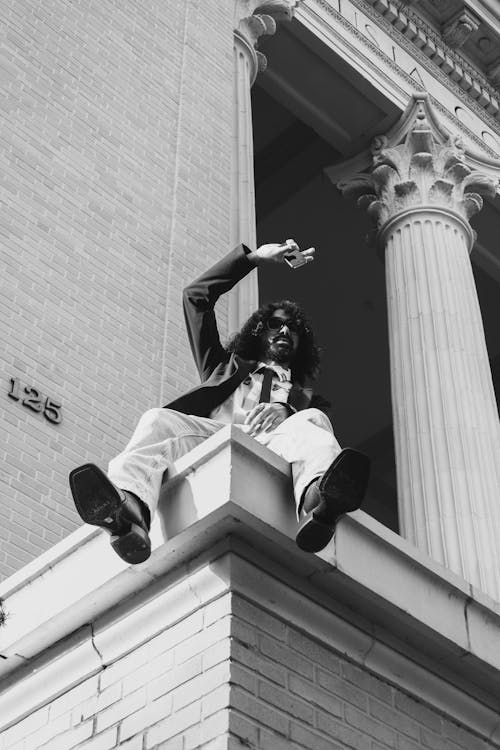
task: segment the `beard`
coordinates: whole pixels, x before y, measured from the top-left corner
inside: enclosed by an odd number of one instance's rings
[[[268,342],[264,352],[264,359],[269,359],[284,367],[290,365],[293,358],[293,345],[291,341],[287,339],[287,343],[278,343],[274,340]]]

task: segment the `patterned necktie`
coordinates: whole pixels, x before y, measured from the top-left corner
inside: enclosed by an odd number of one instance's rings
[[[263,378],[259,402],[260,403],[264,402],[269,403],[271,395],[271,387],[274,374],[275,374],[273,368],[265,367],[260,369],[263,374]]]

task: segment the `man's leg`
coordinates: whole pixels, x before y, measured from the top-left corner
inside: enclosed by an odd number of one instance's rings
[[[149,410],[142,415],[128,444],[122,452],[110,461],[108,468],[108,477],[117,486],[136,495],[147,505],[152,517],[156,510],[164,472],[179,458],[223,427],[223,423],[211,419],[188,415],[168,409],[158,408]]]
[[[329,418],[318,409],[311,408],[298,412],[281,423],[276,430],[259,435],[256,439],[291,463],[299,528],[297,536],[298,545],[307,551],[319,551],[329,542],[333,534],[335,524],[340,516],[359,507],[365,492],[368,479],[369,463],[367,457],[349,448],[342,450],[335,437]],[[301,512],[306,515],[300,521]]]
[[[70,472],[70,485],[77,510],[84,521],[107,530],[111,535],[111,546],[123,560],[133,564],[144,561],[150,556],[151,545],[148,533],[151,519],[156,509],[162,480],[164,473],[174,461],[223,427],[222,423],[207,419],[186,415],[170,410],[160,408],[150,410],[142,416],[126,448],[110,462],[108,476],[93,464],[86,464]]]
[[[295,498],[298,518],[300,513],[304,491],[312,481],[322,476],[342,449],[335,437],[331,423],[327,416],[318,409],[313,408],[297,412],[280,424],[275,430],[258,435],[256,439],[291,463]]]

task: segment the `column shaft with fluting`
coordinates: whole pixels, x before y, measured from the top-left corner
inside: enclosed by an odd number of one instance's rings
[[[267,63],[266,57],[257,49],[260,37],[275,34],[278,23],[287,22],[292,20],[298,0],[235,0],[233,120],[231,215],[230,240],[232,248],[243,242],[253,251],[256,247],[256,230],[253,131],[251,99],[251,88],[259,71],[265,70]],[[258,306],[258,279],[256,269],[241,281],[229,296],[228,321],[228,333],[235,333]]]
[[[441,127],[427,94],[414,94],[402,118],[387,135],[375,137],[371,149],[372,171],[354,174],[338,185],[365,207],[376,226],[375,232],[385,254],[387,283],[392,394],[400,528],[401,534],[429,555],[494,598],[500,600],[500,425],[478,299],[469,256],[475,238],[468,219],[483,208],[483,195],[494,199],[499,185],[500,164],[484,164],[484,171],[478,171],[478,155],[469,155],[460,139]]]
[[[498,558],[500,543],[499,483],[500,429],[480,310],[469,257],[473,237],[469,224],[459,214],[440,208],[414,208],[394,217],[383,228],[381,240],[385,243],[394,426],[398,476],[399,515],[402,535],[451,569],[495,598],[500,594]]]
[[[232,248],[243,242],[251,249],[256,248],[256,229],[253,137],[251,99],[251,85],[256,75],[257,58],[253,48],[243,35],[236,31],[234,37],[233,129],[232,150],[231,213],[230,244]],[[258,279],[256,269],[242,280],[232,292],[229,299],[228,320],[228,329],[230,333],[237,331],[243,323],[258,306]]]

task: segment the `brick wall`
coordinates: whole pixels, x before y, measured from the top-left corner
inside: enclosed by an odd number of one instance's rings
[[[152,0],[146,3],[124,0],[0,0],[1,171],[0,376],[0,578],[11,573],[71,532],[80,523],[68,495],[67,474],[72,467],[88,460],[103,465],[122,447],[142,410],[164,402],[194,382],[195,373],[187,347],[179,302],[182,285],[226,250],[229,231],[232,16],[217,0]],[[13,377],[19,380],[21,397],[25,386],[37,388],[42,396],[62,404],[63,423],[55,424],[8,395]]]
[[[105,750],[119,746],[128,750],[142,750],[146,748],[195,748],[227,733],[228,722],[227,711],[230,665],[230,597],[226,596],[192,613],[139,648],[32,714],[0,735],[0,750],[68,750],[73,747],[83,750]]]
[[[249,747],[263,750],[386,750],[485,750],[492,746],[432,709],[354,664],[297,629],[293,625],[275,617],[241,598],[236,598],[233,605],[232,637],[232,682],[230,731],[236,742],[235,747]]]
[[[117,747],[135,750],[253,749],[258,750],[482,750],[495,747],[433,709],[367,671],[285,621],[240,596],[228,593],[187,616],[136,650],[5,731],[0,737],[0,750],[106,750]]]

